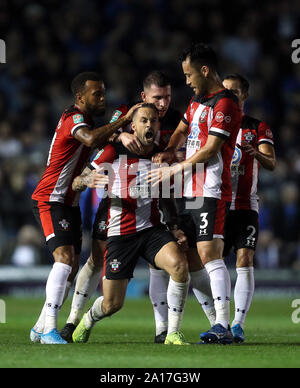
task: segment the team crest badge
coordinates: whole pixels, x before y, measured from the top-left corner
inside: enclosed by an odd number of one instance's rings
[[[63,220],[59,221],[59,223],[62,229],[66,231],[69,229],[70,225],[70,223],[65,219],[61,219]]]
[[[204,123],[208,112],[206,111],[208,110],[203,110],[200,116],[199,121],[200,123]]]
[[[244,138],[247,142],[251,142],[255,136],[255,135],[250,132],[248,132],[244,134]]]
[[[111,271],[112,272],[116,273],[119,272],[120,268],[121,261],[120,263],[117,259],[113,259],[110,263]]]
[[[98,231],[101,232],[105,231],[107,226],[106,225],[105,221],[103,219],[98,225]]]

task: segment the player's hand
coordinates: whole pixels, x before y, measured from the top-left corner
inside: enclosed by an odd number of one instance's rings
[[[154,187],[165,181],[170,181],[171,178],[177,173],[182,171],[182,167],[180,163],[177,164],[172,166],[164,166],[159,168],[153,169],[151,169],[148,173],[148,183],[152,185]]]
[[[152,158],[152,162],[155,163],[160,164],[165,163],[172,164],[176,159],[176,155],[173,149],[171,149],[155,154]]]
[[[101,171],[93,170],[92,172],[86,180],[86,186],[90,188],[104,188],[109,182],[109,178],[108,176],[103,174]]]
[[[132,121],[132,119],[134,111],[142,106],[143,102],[141,102],[137,104],[133,106],[132,106],[126,114],[125,116],[128,121]]]
[[[248,142],[246,141],[242,141],[241,146],[238,147],[244,152],[250,155],[251,156],[255,157],[258,151]]]
[[[126,132],[122,132],[119,136],[119,139],[122,143],[124,147],[125,147],[131,152],[135,154],[142,154],[143,150],[143,149],[142,145],[136,136],[132,134]]]
[[[187,251],[189,247],[187,238],[184,233],[181,229],[176,229],[172,230],[172,232],[173,235],[177,241],[177,242],[184,251]]]

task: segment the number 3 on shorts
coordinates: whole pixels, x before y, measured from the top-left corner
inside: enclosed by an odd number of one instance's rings
[[[208,224],[208,222],[207,218],[208,212],[204,212],[206,213],[202,213],[200,214],[201,220],[200,229],[204,229],[207,228]]]

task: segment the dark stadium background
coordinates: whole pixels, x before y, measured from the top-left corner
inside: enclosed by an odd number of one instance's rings
[[[256,255],[256,268],[263,274],[257,285],[282,285],[295,287],[300,284],[300,205],[299,201],[300,163],[299,127],[300,123],[300,65],[292,62],[292,41],[300,38],[300,1],[269,1],[257,2],[245,0],[227,2],[219,0],[162,0],[56,1],[0,0],[0,38],[6,42],[6,64],[0,64],[0,293],[8,290],[8,286],[17,281],[24,287],[29,283],[24,273],[33,274],[38,265],[53,264],[31,213],[30,197],[43,171],[51,139],[61,113],[72,101],[69,86],[74,75],[83,70],[97,70],[102,74],[107,90],[107,111],[103,123],[108,121],[117,104],[138,100],[143,77],[153,69],[167,70],[173,81],[173,105],[184,112],[192,92],[186,86],[178,58],[182,49],[192,41],[202,41],[212,45],[220,57],[220,76],[239,71],[249,79],[251,86],[249,99],[246,106],[247,113],[270,124],[275,136],[277,167],[273,173],[261,170],[259,187],[260,201],[260,238]],[[90,203],[89,194],[84,194],[82,201],[85,216],[83,263],[89,252]],[[227,261],[229,267],[234,269],[234,261],[231,256]],[[142,262],[138,269],[147,268]]]

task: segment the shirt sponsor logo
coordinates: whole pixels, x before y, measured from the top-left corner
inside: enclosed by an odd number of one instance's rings
[[[224,120],[224,114],[220,111],[218,112],[217,112],[215,116],[215,120],[220,123]]]
[[[240,163],[242,156],[242,152],[240,148],[239,147],[235,147],[235,150],[232,157],[232,161],[231,163],[232,165],[236,165]]]
[[[267,136],[272,139],[273,139],[273,135],[271,130],[268,128],[266,130],[266,136]]]

